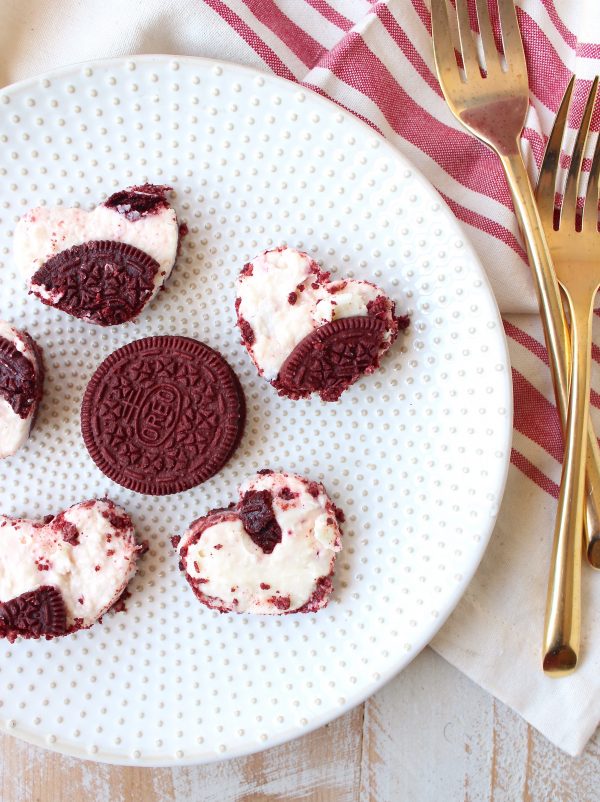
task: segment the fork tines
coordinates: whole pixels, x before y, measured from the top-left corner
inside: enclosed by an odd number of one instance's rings
[[[471,27],[467,0],[456,0],[456,13],[460,43],[460,51],[467,81],[482,77],[482,68],[486,73],[486,77],[498,75],[502,71],[502,62],[497,49],[488,8],[487,0],[475,0],[479,31],[485,63],[480,65],[473,32]],[[500,22],[504,55],[508,70],[526,76],[526,65],[516,12],[513,0],[496,0]],[[445,66],[456,63],[448,14],[446,0],[432,0],[431,5],[432,31],[436,49],[443,58]]]
[[[560,156],[567,126],[569,107],[575,83],[575,75],[570,81],[560,106],[552,132],[547,144],[541,169],[537,197],[538,207],[543,218],[553,220],[553,227],[556,231],[562,226],[569,226],[576,230],[597,232],[600,164],[600,136],[597,138],[582,212],[578,210],[577,202],[582,183],[582,167],[587,146],[590,126],[596,99],[599,79],[595,78],[591,86],[571,157],[562,203],[559,208],[555,210],[555,197],[561,190],[558,179],[560,168]]]

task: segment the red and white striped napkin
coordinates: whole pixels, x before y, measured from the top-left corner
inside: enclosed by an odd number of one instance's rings
[[[562,453],[561,435],[533,287],[504,176],[496,157],[460,128],[445,105],[434,71],[427,0],[138,0],[83,3],[78,0],[4,0],[0,5],[1,85],[71,62],[132,53],[167,53],[210,56],[242,62],[298,82],[340,103],[379,130],[423,172],[465,227],[487,271],[505,321],[512,362],[515,404],[514,437],[508,485],[498,524],[481,567],[459,607],[432,644],[436,650],[475,681],[514,708],[549,739],[572,755],[581,751],[600,720],[600,577],[584,569],[584,618],[581,668],[570,678],[551,681],[540,672],[541,639],[547,577]],[[577,123],[591,78],[600,70],[600,14],[596,0],[516,0],[530,73],[531,103],[523,140],[524,153],[534,181],[546,139],[569,77],[574,71],[582,80],[576,91],[573,120]],[[600,410],[600,395],[592,389],[592,405]],[[600,391],[600,374],[596,370],[592,384]],[[594,363],[600,363],[600,347],[594,346]]]

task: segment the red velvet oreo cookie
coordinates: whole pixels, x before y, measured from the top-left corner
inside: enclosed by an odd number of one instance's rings
[[[133,319],[140,313],[154,292],[155,278],[159,270],[159,263],[148,254],[133,246],[121,242],[105,240],[87,242],[60,252],[48,260],[34,275],[32,281],[37,285],[43,286],[47,295],[42,301],[74,316],[104,326],[116,325]]]
[[[114,352],[97,369],[86,390],[81,409],[81,424],[84,441],[94,462],[110,479],[127,488],[144,494],[159,495],[181,492],[204,482],[220,470],[232,455],[242,436],[245,420],[245,401],[241,386],[233,370],[220,354],[199,341],[179,336],[157,336],[134,341]]]
[[[377,367],[382,343],[386,330],[386,322],[376,317],[355,316],[336,320],[314,330],[299,343],[282,365],[276,384],[278,390],[289,397],[301,399],[317,391],[324,401],[336,401],[344,390],[358,379],[362,374],[371,372]]]
[[[42,586],[34,590],[26,592],[17,597],[0,604],[0,637],[7,637],[12,641],[18,636],[30,638],[53,637],[64,635],[67,631],[66,612],[62,595],[59,589],[54,586]]]

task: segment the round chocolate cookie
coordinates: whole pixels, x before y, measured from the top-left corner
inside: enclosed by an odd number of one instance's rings
[[[336,401],[343,391],[365,373],[372,372],[378,365],[382,342],[386,331],[386,322],[375,317],[356,316],[335,320],[314,330],[299,343],[283,364],[275,385],[280,392],[292,398],[303,398],[317,391],[324,401]]]
[[[140,493],[159,495],[181,492],[204,482],[220,470],[232,455],[242,436],[245,420],[245,401],[242,388],[234,372],[222,356],[201,342],[181,336],[157,336],[134,341],[114,352],[97,369],[86,390],[81,409],[81,425],[83,437],[91,457],[103,473],[122,486]]]

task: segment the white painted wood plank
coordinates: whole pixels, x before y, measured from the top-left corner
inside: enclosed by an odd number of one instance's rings
[[[560,751],[507,707],[494,699],[432,651],[427,648],[407,669],[366,704],[365,713],[360,802],[488,802],[600,802],[600,729],[580,758],[572,758]]]
[[[407,669],[366,704],[362,772],[362,787],[361,802],[383,802],[387,800],[408,800],[416,802],[440,802],[444,800],[477,799],[486,797],[470,796],[473,790],[469,785],[468,775],[479,776],[490,757],[489,735],[492,717],[490,697],[471,683],[430,650],[425,650]]]

